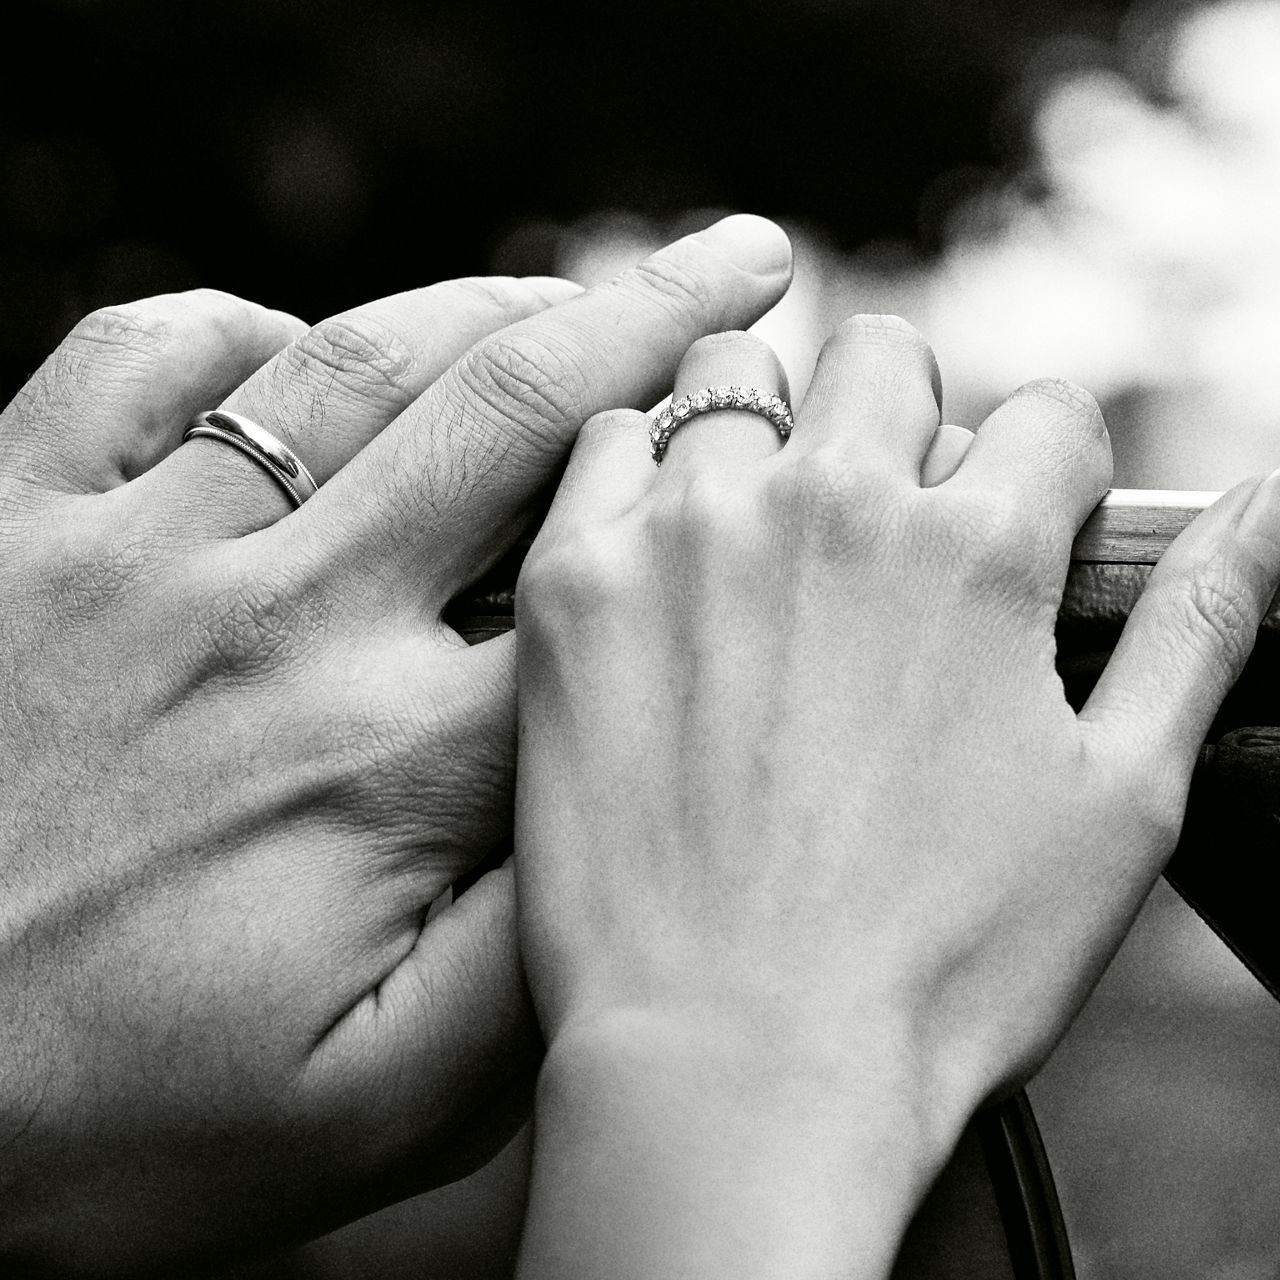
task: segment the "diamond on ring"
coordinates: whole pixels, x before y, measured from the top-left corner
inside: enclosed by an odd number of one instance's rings
[[[738,409],[756,413],[768,420],[785,443],[795,425],[790,408],[780,396],[762,389],[733,385],[704,388],[679,398],[652,418],[649,428],[651,456],[660,467],[672,434],[691,419],[702,414],[722,409]]]

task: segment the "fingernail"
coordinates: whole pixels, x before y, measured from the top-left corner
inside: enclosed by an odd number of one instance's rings
[[[741,214],[727,217],[692,237],[720,253],[740,268],[760,276],[775,276],[789,272],[792,264],[792,249],[785,232],[773,222],[755,215]]]

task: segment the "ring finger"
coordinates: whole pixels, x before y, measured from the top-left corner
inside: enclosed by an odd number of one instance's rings
[[[728,389],[758,398],[758,392],[788,402],[789,394],[786,374],[775,352],[764,342],[750,333],[735,331],[711,335],[694,342],[680,363],[674,382],[672,410],[692,400],[694,413],[672,423],[670,436],[661,453],[661,475],[676,476],[709,466],[740,465],[774,455],[784,442],[778,427],[763,412],[753,409],[720,406]],[[710,395],[713,407],[699,412],[697,396]],[[739,403],[743,396],[739,394],[731,404]]]

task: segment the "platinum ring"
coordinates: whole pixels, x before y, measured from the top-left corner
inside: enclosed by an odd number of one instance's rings
[[[205,437],[218,440],[236,449],[255,462],[276,481],[296,508],[316,493],[318,486],[308,469],[291,449],[271,433],[245,417],[223,410],[200,412],[189,423],[183,434],[182,443],[194,438]]]
[[[661,465],[671,436],[682,426],[696,417],[709,412],[728,409],[756,413],[771,423],[784,443],[789,436],[794,424],[791,409],[781,396],[755,388],[734,385],[704,388],[675,400],[652,419],[649,430],[651,455],[656,465]]]

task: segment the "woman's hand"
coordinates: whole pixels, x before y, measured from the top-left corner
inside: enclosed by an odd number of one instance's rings
[[[441,621],[441,608],[512,542],[585,418],[609,404],[652,404],[698,335],[753,320],[777,300],[790,274],[786,238],[761,219],[736,218],[686,240],[583,296],[559,281],[458,281],[386,299],[307,329],[295,320],[212,292],[157,299],[89,316],[61,346],[0,419],[0,1271],[39,1274],[135,1274],[332,1223],[456,1172],[458,1144],[482,1142],[539,1050],[516,954],[510,873],[495,872],[424,925],[428,905],[507,834],[514,759],[513,642],[508,638],[469,649]],[[264,471],[217,440],[177,445],[187,418],[224,403],[284,439],[326,484],[296,512]]]
[[[524,1276],[879,1276],[887,1273],[906,1220],[974,1108],[1044,1059],[1113,952],[1176,839],[1192,766],[1215,709],[1241,668],[1280,576],[1280,475],[1241,484],[1192,525],[1164,558],[1088,706],[1075,715],[1055,671],[1054,625],[1075,532],[1110,483],[1110,449],[1101,417],[1089,395],[1059,381],[1024,386],[985,422],[961,460],[939,426],[936,364],[915,331],[891,318],[855,318],[828,342],[786,448],[761,417],[721,411],[680,427],[655,471],[640,416],[622,411],[588,423],[519,585],[521,747],[516,842],[523,954],[549,1050],[539,1086],[534,1182],[522,1260]],[[745,334],[696,343],[677,375],[676,394],[727,383],[783,390],[775,359]]]

